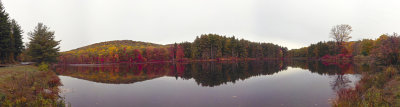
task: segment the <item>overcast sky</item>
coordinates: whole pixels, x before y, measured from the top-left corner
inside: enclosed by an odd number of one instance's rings
[[[56,39],[61,41],[61,50],[65,51],[98,42],[114,40],[130,40],[150,42],[161,44],[167,44],[176,42],[193,41],[195,37],[203,34],[214,33],[229,36],[234,36],[257,42],[269,42],[288,47],[289,49],[307,46],[312,43],[331,40],[329,37],[329,32],[332,26],[339,24],[348,24],[353,27],[352,40],[358,40],[362,38],[369,38],[374,39],[385,33],[399,32],[400,28],[400,1],[396,0],[2,0],[6,10],[10,15],[10,17],[16,19],[22,27],[24,31],[24,41],[27,42],[27,33],[33,30],[38,22],[42,22],[55,32]]]

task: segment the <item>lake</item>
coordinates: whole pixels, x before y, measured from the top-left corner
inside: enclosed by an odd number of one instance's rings
[[[94,65],[60,65],[55,68],[63,85],[59,87],[62,91],[61,95],[73,106],[81,107],[92,106],[98,107],[125,106],[152,107],[158,106],[169,107],[202,107],[206,106],[219,107],[236,106],[249,107],[272,106],[302,106],[306,107],[315,106],[329,107],[336,98],[336,92],[341,89],[353,87],[361,77],[360,73],[368,70],[366,65],[344,64],[330,64],[318,62],[298,61],[247,61],[245,62],[204,62],[182,63],[164,63],[142,64],[116,64]]]

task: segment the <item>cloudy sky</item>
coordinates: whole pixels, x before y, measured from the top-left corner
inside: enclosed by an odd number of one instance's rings
[[[176,42],[191,41],[201,34],[214,33],[229,36],[234,36],[258,42],[269,42],[288,47],[290,49],[303,47],[319,41],[330,41],[329,32],[332,26],[339,24],[348,24],[353,27],[352,40],[358,40],[362,38],[377,38],[381,34],[386,33],[399,32],[400,24],[400,1],[396,0],[2,0],[7,12],[9,13],[11,17],[17,20],[24,30],[24,41],[28,41],[27,34],[36,26],[38,22],[42,22],[51,28],[55,33],[56,39],[61,40],[61,50],[65,51],[98,42],[113,40],[130,40],[150,42],[162,44],[167,44]]]

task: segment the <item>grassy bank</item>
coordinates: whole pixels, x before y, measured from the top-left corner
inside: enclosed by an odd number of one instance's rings
[[[382,107],[400,106],[400,78],[399,71],[398,67],[391,66],[383,68],[382,72],[368,73],[364,73],[362,78],[357,85],[353,88],[347,89],[343,89],[337,92],[337,99],[334,103],[334,106],[343,107]]]
[[[61,85],[60,80],[54,72],[50,71],[39,71],[38,67],[27,65],[22,66],[18,66],[0,67],[0,102],[1,106],[8,106],[12,107],[14,106],[18,107],[22,106],[39,107],[48,106],[52,107],[65,106],[65,103],[59,98],[58,94],[60,90],[59,90],[58,86]]]

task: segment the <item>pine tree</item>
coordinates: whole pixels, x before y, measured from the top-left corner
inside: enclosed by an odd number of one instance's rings
[[[13,19],[11,22],[11,29],[12,47],[10,47],[14,49],[12,51],[13,53],[13,57],[14,55],[13,59],[17,59],[17,56],[22,53],[22,51],[24,47],[22,39],[22,34],[23,32],[21,28],[15,20]]]
[[[50,63],[58,61],[56,59],[59,54],[58,52],[60,47],[58,46],[60,42],[55,40],[54,31],[49,31],[49,28],[41,23],[39,23],[32,33],[30,32],[27,34],[31,37],[29,39],[31,40],[28,45],[28,54],[33,57],[32,58],[33,61],[41,63],[41,62]]]
[[[9,63],[10,61],[10,53],[12,49],[11,47],[10,49],[11,42],[10,29],[9,16],[7,12],[6,14],[4,7],[2,3],[0,1],[0,63]]]

